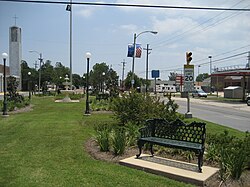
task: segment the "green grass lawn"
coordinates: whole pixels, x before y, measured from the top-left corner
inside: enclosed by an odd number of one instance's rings
[[[95,186],[191,186],[162,177],[122,166],[92,159],[84,150],[84,142],[93,135],[93,128],[94,124],[112,121],[112,116],[105,114],[94,114],[90,116],[83,116],[85,106],[83,102],[79,103],[55,103],[52,97],[33,98],[34,111],[18,114],[13,114],[6,118],[0,118],[0,186]]]
[[[93,114],[90,116],[83,116],[85,106],[84,102],[76,103],[55,103],[53,97],[35,97],[32,101],[34,106],[32,111],[24,113],[12,114],[7,118],[0,118],[0,186],[81,186],[174,186],[192,186],[162,177],[126,167],[116,164],[95,160],[88,155],[84,149],[84,142],[92,136],[94,132],[93,128],[95,124],[109,122],[114,120],[110,114]],[[224,127],[209,123],[208,130],[212,132],[223,131]],[[244,135],[244,133],[234,130],[230,132],[240,135]]]

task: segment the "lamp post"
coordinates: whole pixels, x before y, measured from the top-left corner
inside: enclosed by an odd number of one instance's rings
[[[202,66],[198,65],[198,75],[196,76],[199,76],[199,68]],[[199,79],[198,81],[198,87],[199,85]]]
[[[212,69],[212,56],[208,56],[208,57],[210,60],[210,95],[212,92],[212,75],[211,77]]]
[[[4,75],[3,80],[4,94],[3,109],[3,116],[8,116],[7,111],[7,105],[6,90],[6,59],[8,58],[8,54],[6,53],[2,53],[2,55],[4,66]]]
[[[28,72],[28,83],[29,97],[29,102],[31,99],[31,83],[30,82],[31,72]]]
[[[102,89],[104,95],[104,90],[105,78],[104,80],[105,76],[105,72],[102,73],[103,79],[103,84]]]
[[[32,53],[33,52],[38,54],[39,56],[38,61],[39,59],[39,74],[38,89],[38,94],[40,94],[41,80],[41,64],[43,60],[42,57],[42,53],[37,52],[37,51],[32,50],[28,51]]]
[[[153,31],[144,31],[142,32],[137,35],[136,34],[135,32],[134,36],[133,47],[134,47],[132,63],[132,75],[131,79],[133,80],[131,80],[132,88],[134,88],[134,82],[135,84],[134,77],[134,67],[136,52],[136,40],[141,34],[148,33],[156,34],[159,32]]]
[[[89,106],[89,62],[91,57],[91,53],[89,52],[86,53],[87,63],[87,67],[86,82],[86,88],[87,86],[86,91],[86,106],[85,115],[90,115]]]

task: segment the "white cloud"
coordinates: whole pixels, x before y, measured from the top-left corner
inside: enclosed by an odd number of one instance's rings
[[[182,18],[167,18],[163,20],[155,19],[157,18],[152,19],[153,21],[153,26],[154,30],[156,30],[160,33],[165,33],[163,34],[168,35],[170,36],[172,34],[180,33],[186,30],[186,27],[190,25],[196,25],[196,23],[190,18],[184,17]]]
[[[130,33],[133,33],[138,30],[138,27],[136,25],[132,24],[128,24],[126,25],[122,25],[119,27],[120,29]]]
[[[74,9],[77,9],[75,10],[77,15],[83,16],[84,18],[88,18],[94,15],[96,11],[102,9],[102,6],[86,6],[74,5]],[[106,2],[99,1],[97,2],[94,3],[104,3]]]
[[[94,9],[88,9],[84,8],[84,9],[78,11],[77,14],[82,16],[86,18],[91,17],[89,16],[93,15],[94,11]]]

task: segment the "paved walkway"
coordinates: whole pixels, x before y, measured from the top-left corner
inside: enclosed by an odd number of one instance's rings
[[[130,157],[122,160],[119,163],[126,166],[133,168],[138,169],[155,174],[161,175],[176,180],[183,182],[189,183],[200,186],[204,186],[207,180],[215,174],[220,169],[207,166],[203,166],[202,169],[202,173],[198,172],[198,168],[197,164],[195,164],[174,160],[158,157],[157,156],[151,157],[150,155],[142,154],[140,158],[136,160],[135,156]]]

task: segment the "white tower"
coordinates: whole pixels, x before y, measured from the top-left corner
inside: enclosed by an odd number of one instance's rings
[[[19,90],[21,87],[21,68],[22,52],[21,33],[21,28],[20,28],[16,26],[12,26],[9,30],[9,62],[10,72],[10,76],[16,77],[16,78],[19,83]]]

